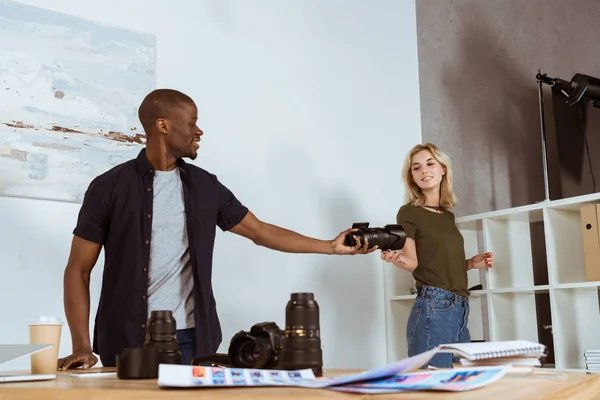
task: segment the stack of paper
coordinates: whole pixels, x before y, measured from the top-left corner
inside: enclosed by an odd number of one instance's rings
[[[524,340],[514,340],[510,341],[483,342],[443,345],[438,347],[439,351],[444,352],[450,352],[458,356],[462,365],[469,366],[503,365],[522,366],[541,366],[540,358],[546,356],[546,347],[542,344]]]
[[[586,368],[586,369],[591,370],[600,370],[600,350],[596,349],[587,349],[584,353]]]

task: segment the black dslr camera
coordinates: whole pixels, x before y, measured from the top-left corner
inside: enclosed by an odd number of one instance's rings
[[[292,293],[286,306],[285,319],[285,329],[281,330],[275,322],[262,322],[254,324],[249,332],[241,330],[232,337],[227,354],[214,354],[196,358],[192,361],[192,365],[214,366],[253,369],[278,369],[285,370],[312,369],[316,377],[320,377],[323,373],[322,353],[320,336],[319,307],[312,293]]]
[[[368,240],[370,249],[377,244],[380,250],[400,250],[404,247],[406,239],[406,235],[402,226],[398,224],[393,224],[385,225],[385,227],[369,228],[369,222],[362,223],[354,223],[351,228],[356,228],[359,230],[346,235],[344,244],[347,246],[356,246],[356,241],[353,236],[359,237],[361,244]]]
[[[249,332],[241,330],[232,337],[229,348],[228,354],[231,365],[240,368],[271,369],[275,369],[279,367],[285,334],[278,326],[275,322],[261,322],[252,326]]]

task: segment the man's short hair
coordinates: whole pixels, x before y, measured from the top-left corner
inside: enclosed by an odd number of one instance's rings
[[[194,104],[194,101],[187,95],[179,91],[172,89],[156,89],[149,93],[142,102],[138,110],[138,117],[147,135],[155,124],[157,119],[162,118],[168,118],[173,109],[182,103],[187,104]]]

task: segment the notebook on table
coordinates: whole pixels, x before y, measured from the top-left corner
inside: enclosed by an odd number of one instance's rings
[[[0,344],[0,365],[35,353],[50,347],[52,345],[28,344]],[[4,383],[13,382],[34,381],[55,379],[57,374],[34,374],[19,372],[15,373],[11,373],[0,371],[0,384]]]
[[[442,352],[450,352],[459,357],[461,364],[466,365],[497,365],[504,364],[534,366],[541,366],[540,358],[546,356],[546,346],[542,344],[530,341],[522,340],[510,340],[508,341],[476,342],[452,344],[446,344],[438,346],[438,350]]]

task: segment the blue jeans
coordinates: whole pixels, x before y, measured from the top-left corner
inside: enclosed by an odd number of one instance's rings
[[[446,290],[429,286],[418,286],[417,291],[417,296],[408,319],[406,330],[409,357],[422,353],[442,344],[465,343],[472,341],[468,328],[469,304],[468,297],[460,296]],[[428,365],[440,368],[451,368],[453,360],[452,353],[441,353],[433,356]]]
[[[196,345],[195,328],[188,328],[190,329],[177,330],[176,333],[177,340],[179,344],[179,348],[182,355],[182,364],[187,365],[191,365],[192,359],[196,357]]]

